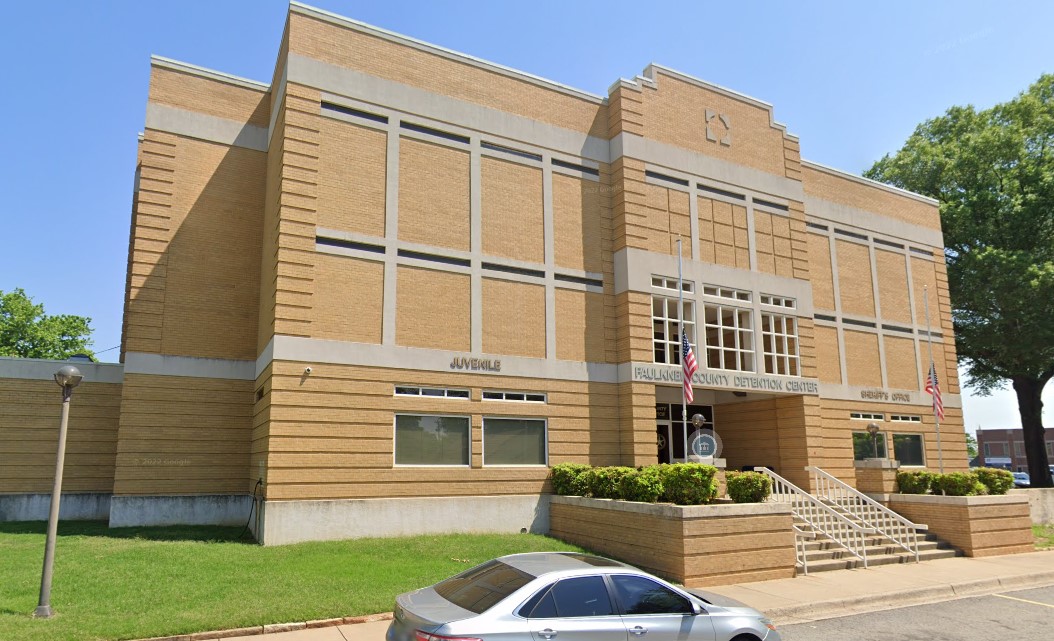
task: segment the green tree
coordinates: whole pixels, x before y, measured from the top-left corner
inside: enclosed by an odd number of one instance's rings
[[[95,356],[88,348],[91,344],[90,318],[73,315],[45,315],[43,304],[35,304],[20,287],[6,293],[0,290],[0,356],[49,359],[64,359],[75,354],[82,353]]]
[[[958,357],[967,370],[967,383],[984,395],[1010,381],[1016,394],[1033,486],[1050,487],[1052,483],[1043,437],[1041,394],[1054,373],[1054,75],[1045,75],[1016,98],[986,110],[955,106],[939,117],[921,123],[900,150],[881,159],[864,175],[939,199]]]
[[[970,461],[978,457],[978,445],[976,437],[974,435],[967,433],[966,436],[966,442],[967,456]]]

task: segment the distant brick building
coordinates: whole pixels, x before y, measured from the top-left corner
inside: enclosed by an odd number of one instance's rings
[[[856,483],[855,457],[887,456],[909,466],[937,468],[940,455],[930,399],[923,389],[930,339],[947,411],[940,439],[945,470],[967,466],[940,216],[934,200],[801,159],[798,138],[773,119],[772,105],[657,65],[596,95],[293,2],[271,79],[262,83],[155,57],[133,195],[121,366],[106,366],[77,393],[67,473],[70,491],[95,495],[114,526],[177,521],[244,522],[254,494],[262,500],[254,526],[263,542],[533,525],[546,512],[549,466],[563,462],[634,466],[685,460],[689,431],[682,424],[677,240],[682,240],[686,331],[701,365],[693,380],[696,411],[721,435],[729,469],[762,464],[807,487],[809,464]],[[50,491],[52,424],[48,368],[0,363],[0,439],[0,495],[31,496]],[[45,414],[29,426],[23,384],[3,377],[35,377],[32,397]],[[882,429],[877,444],[866,435],[872,421]]]
[[[982,465],[993,467],[1002,467],[1013,471],[1028,472],[1028,463],[1025,450],[1023,431],[1020,427],[1012,429],[981,429],[977,430],[978,458]],[[1049,461],[1054,462],[1054,428],[1046,428],[1044,436],[1046,450]]]

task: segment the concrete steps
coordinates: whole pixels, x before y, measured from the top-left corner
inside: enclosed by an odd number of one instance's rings
[[[805,541],[803,547],[809,573],[858,568],[864,568],[864,562],[818,531],[814,539]],[[866,537],[865,545],[868,568],[883,565],[915,562],[915,556],[881,535],[875,534]],[[919,533],[919,561],[923,561],[962,556],[962,552],[952,547],[932,534]],[[795,525],[803,530],[810,531],[809,526],[799,519],[795,519]],[[799,573],[804,570],[799,562]]]

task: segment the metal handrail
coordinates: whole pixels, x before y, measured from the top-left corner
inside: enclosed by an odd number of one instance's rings
[[[790,503],[793,514],[804,521],[815,531],[825,536],[863,562],[865,568],[868,567],[866,544],[866,536],[874,531],[849,519],[814,496],[806,492],[778,474],[764,467],[754,467],[755,471],[765,474],[772,479],[772,490],[771,499],[778,502]]]
[[[808,561],[804,540],[813,540],[817,537],[815,532],[803,530],[795,525],[792,525],[795,537],[795,542],[796,554],[798,562],[802,567],[804,575],[808,576]]]
[[[915,523],[907,519],[816,466],[809,466],[804,469],[811,472],[816,495],[831,502],[865,525],[913,555],[917,563],[920,562],[918,540],[918,531],[927,529],[926,525]]]

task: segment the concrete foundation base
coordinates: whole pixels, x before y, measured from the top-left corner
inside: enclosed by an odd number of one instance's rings
[[[317,540],[334,540],[373,537],[389,537],[447,533],[518,532],[549,533],[549,495],[503,496],[325,500],[313,501],[263,501],[256,539],[266,545],[278,545]]]
[[[245,525],[253,499],[247,495],[198,495],[196,496],[113,496],[110,502],[109,517],[110,528],[141,526],[181,525]]]
[[[51,494],[8,494],[0,496],[0,522],[11,521],[45,521],[49,519]],[[102,493],[63,493],[61,498],[59,520],[105,520],[109,517],[110,509],[111,495]]]

